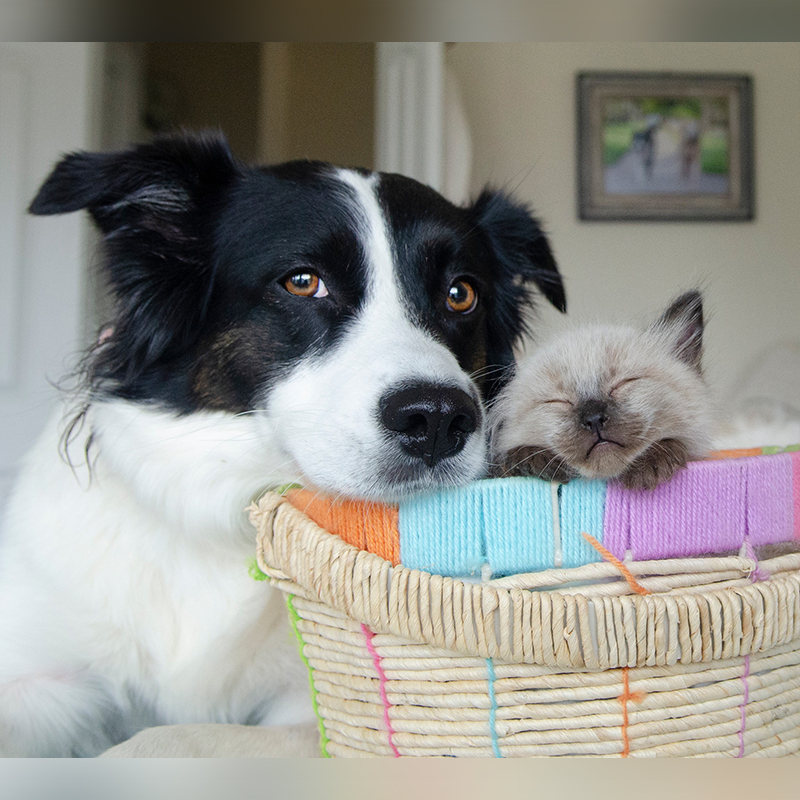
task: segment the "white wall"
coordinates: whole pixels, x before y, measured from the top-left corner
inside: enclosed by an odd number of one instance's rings
[[[488,183],[513,189],[539,213],[551,235],[567,285],[570,317],[577,319],[637,320],[666,303],[677,291],[700,283],[705,287],[709,314],[706,363],[710,379],[724,399],[737,382],[737,375],[777,342],[800,339],[800,44],[796,43],[458,43],[447,56],[459,76],[474,143],[473,192]],[[574,78],[578,71],[607,69],[738,72],[754,77],[756,161],[756,220],[748,223],[608,223],[578,221],[576,207],[575,104]],[[557,325],[556,312],[542,311],[544,329]]]
[[[66,152],[95,147],[99,125],[98,105],[103,49],[99,43],[59,42],[4,42],[0,44],[0,149],[2,179],[0,186],[0,288],[11,301],[0,320],[0,351],[5,351],[10,368],[0,379],[0,511],[21,457],[37,437],[59,396],[51,381],[58,381],[66,371],[74,369],[78,352],[86,345],[83,328],[86,266],[92,259],[85,218],[78,214],[43,217],[28,216],[24,211],[57,160]]]

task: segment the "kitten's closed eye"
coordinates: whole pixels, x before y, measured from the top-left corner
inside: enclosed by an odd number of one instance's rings
[[[626,386],[634,382],[639,381],[645,378],[647,376],[637,376],[635,377],[629,377],[617,382],[609,391],[609,395],[613,398],[614,394],[617,390]]]
[[[551,480],[567,480],[576,476],[622,481],[627,487],[650,489],[668,480],[691,459],[707,453],[710,438],[711,404],[700,368],[702,333],[702,302],[698,292],[690,292],[675,301],[653,325],[640,331],[628,326],[589,326],[572,330],[536,351],[504,391],[493,411],[496,426],[502,417],[504,424],[493,440],[493,459],[501,475],[534,475]]]

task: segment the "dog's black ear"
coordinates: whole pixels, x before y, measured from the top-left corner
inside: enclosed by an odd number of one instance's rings
[[[111,153],[75,153],[67,156],[55,167],[30,205],[30,212],[37,215],[58,214],[86,208],[104,235],[107,269],[111,287],[117,298],[111,343],[105,349],[107,361],[119,360],[117,365],[106,364],[116,381],[124,384],[149,366],[181,351],[196,332],[205,313],[212,285],[214,220],[221,195],[237,175],[238,167],[223,136],[209,134],[165,136],[127,151]]]
[[[514,360],[513,347],[525,330],[525,311],[534,301],[530,288],[533,283],[559,311],[566,312],[566,298],[563,283],[550,244],[539,223],[528,207],[513,200],[502,192],[485,190],[469,210],[472,221],[485,238],[495,270],[497,293],[488,321],[487,367],[510,367]],[[487,386],[487,396],[493,395],[503,383],[502,378],[496,377]]]
[[[534,283],[548,300],[562,312],[566,312],[566,298],[563,283],[550,244],[539,223],[526,205],[516,202],[504,193],[488,190],[484,190],[472,207],[471,214],[486,236],[503,272],[503,277]]]
[[[29,206],[30,213],[37,215],[61,214],[87,208],[103,233],[110,233],[130,224],[141,224],[147,229],[154,229],[168,236],[170,227],[182,216],[195,211],[196,204],[230,181],[236,170],[235,161],[222,134],[185,134],[159,137],[151,143],[138,146],[126,151],[110,153],[92,153],[80,152],[67,155],[58,163]]]
[[[699,372],[701,367],[704,321],[702,295],[698,290],[690,290],[674,300],[666,310],[654,324],[653,329],[667,337],[668,344],[678,358]]]

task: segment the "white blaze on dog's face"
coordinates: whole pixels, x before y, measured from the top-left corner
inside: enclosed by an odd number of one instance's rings
[[[118,304],[112,332],[89,360],[88,383],[94,400],[119,399],[181,416],[211,411],[251,419],[254,432],[241,463],[261,444],[275,476],[293,476],[334,494],[387,499],[409,492],[466,482],[481,475],[487,463],[482,403],[498,389],[524,326],[522,313],[532,299],[525,283],[534,283],[555,306],[564,309],[563,286],[547,241],[527,209],[499,193],[486,192],[469,208],[457,208],[429,188],[402,176],[341,169],[317,162],[299,162],[259,169],[239,165],[218,139],[169,137],[124,153],[70,155],[55,169],[32,206],[33,213],[56,213],[87,207],[105,236],[108,273]]]
[[[459,483],[479,476],[485,467],[486,452],[480,392],[451,351],[415,319],[415,311],[399,280],[397,260],[377,194],[379,178],[342,170],[337,175],[351,191],[347,199],[367,261],[367,279],[360,311],[335,347],[304,360],[272,389],[267,404],[268,416],[280,442],[314,484],[328,490],[363,497],[386,497],[396,493]],[[397,431],[387,426],[387,406],[404,405]],[[419,429],[414,453],[414,426]]]

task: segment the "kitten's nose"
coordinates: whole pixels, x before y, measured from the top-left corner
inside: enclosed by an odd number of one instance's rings
[[[586,429],[599,436],[604,426],[609,418],[607,404],[601,400],[587,400],[579,405],[577,411],[580,423]]]
[[[396,437],[403,450],[415,457],[422,459],[430,468],[443,459],[457,454],[464,446],[468,438],[478,427],[480,412],[474,399],[461,389],[433,384],[419,383],[390,391],[380,400],[380,417],[384,427]]]

